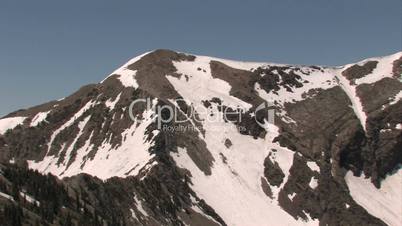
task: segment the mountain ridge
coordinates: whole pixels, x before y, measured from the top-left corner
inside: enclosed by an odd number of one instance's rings
[[[391,200],[400,195],[389,190],[402,178],[397,170],[402,161],[402,127],[401,78],[402,52],[379,58],[371,58],[341,67],[329,67],[240,62],[163,50],[155,50],[132,59],[99,83],[85,86],[67,98],[12,113],[0,120],[3,131],[0,135],[0,161],[11,162],[54,175],[65,181],[84,173],[104,180],[135,180],[133,191],[141,197],[146,208],[141,210],[136,199],[126,204],[136,213],[124,212],[124,219],[134,224],[185,224],[196,225],[201,218],[212,225],[273,225],[287,223],[291,225],[342,224],[363,223],[367,225],[396,224],[402,220],[397,215],[400,202]],[[154,190],[155,187],[167,187],[166,193],[157,199],[145,189]],[[358,194],[355,189],[366,189],[368,194],[377,192],[377,198],[372,200]],[[393,206],[384,214],[369,206],[379,204]],[[269,108],[259,112],[259,105],[269,102],[275,111],[272,121]],[[162,109],[177,109],[173,115],[185,122],[165,121],[173,114]],[[133,100],[147,100],[151,102],[130,107]],[[167,212],[153,212],[151,208],[166,208],[175,207]],[[187,128],[184,132],[178,129],[168,130],[163,128]],[[280,221],[273,221],[272,216],[277,216]],[[216,122],[209,119],[216,115]]]
[[[316,66],[326,68],[337,69],[341,69],[348,66],[356,64],[360,64],[372,60],[377,60],[385,57],[389,57],[393,56],[402,55],[402,51],[398,51],[391,54],[374,57],[364,58],[357,60],[353,63],[349,63],[342,65],[337,65],[333,66],[327,65],[322,65],[300,64],[287,64],[271,62],[259,61],[246,61],[233,59],[229,59],[211,56],[203,55],[195,55],[191,53],[178,51],[169,49],[155,49],[153,50],[147,51],[132,58],[128,60],[114,71],[105,77],[104,79],[97,83],[91,83],[86,85],[95,85],[101,83],[106,80],[109,76],[113,75],[117,70],[123,68],[128,65],[132,62],[134,62],[143,56],[153,52],[160,51],[170,51],[180,53],[187,55],[192,55],[200,57],[207,57],[213,60],[219,61],[223,61],[235,63],[242,63],[259,65],[263,65],[292,66],[301,67]],[[20,111],[26,110],[30,108],[22,108],[9,113],[0,118],[1,119],[10,117],[16,113]],[[46,104],[56,102],[65,98],[50,100],[46,102]],[[41,106],[42,104],[33,106],[36,107]]]

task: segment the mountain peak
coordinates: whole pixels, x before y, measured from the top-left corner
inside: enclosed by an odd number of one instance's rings
[[[100,83],[86,86],[66,98],[16,112],[0,120],[0,161],[25,165],[42,173],[50,173],[64,180],[84,173],[107,181],[113,180],[131,186],[123,186],[129,194],[134,194],[133,203],[124,203],[133,210],[123,214],[127,217],[140,216],[145,225],[157,221],[162,225],[173,221],[177,225],[195,218],[210,225],[263,225],[267,222],[274,224],[301,225],[327,224],[332,225],[354,224],[371,225],[394,224],[400,220],[399,208],[388,208],[385,214],[372,206],[398,206],[393,188],[402,178],[399,168],[402,159],[400,148],[402,144],[402,110],[401,54],[369,59],[340,68],[231,61],[212,57],[187,54],[168,50],[155,50],[133,58]],[[142,200],[154,200],[154,194],[165,202],[147,202]],[[150,209],[175,211],[154,214]],[[272,223],[273,216],[281,220]],[[375,200],[369,194],[376,194]],[[327,209],[335,210],[328,214]]]

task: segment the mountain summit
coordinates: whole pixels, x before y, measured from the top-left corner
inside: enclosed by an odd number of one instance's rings
[[[94,214],[97,207],[106,214],[115,211],[125,225],[323,225],[402,225],[402,173],[400,166],[402,159],[402,52],[388,56],[368,59],[339,67],[303,66],[267,63],[240,62],[163,50],[155,50],[132,59],[99,83],[85,86],[67,98],[11,113],[0,120],[0,161],[18,167],[33,169],[43,174],[51,173],[68,186],[83,189]]]

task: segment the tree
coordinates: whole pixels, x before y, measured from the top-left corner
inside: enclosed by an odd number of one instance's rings
[[[9,204],[5,206],[4,211],[5,221],[7,222],[6,225],[8,224],[14,226],[20,226],[22,225],[23,213],[22,209],[19,205]]]
[[[20,190],[19,186],[15,183],[13,183],[12,186],[12,195],[15,201],[18,202],[19,202]]]

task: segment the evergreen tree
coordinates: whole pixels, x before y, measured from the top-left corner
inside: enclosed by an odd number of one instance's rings
[[[4,209],[4,213],[6,224],[13,226],[21,226],[22,224],[23,215],[23,211],[21,207],[19,205],[9,204],[7,205],[6,205]]]
[[[12,195],[15,201],[18,202],[19,202],[20,190],[19,186],[15,183],[13,183],[12,186]]]

